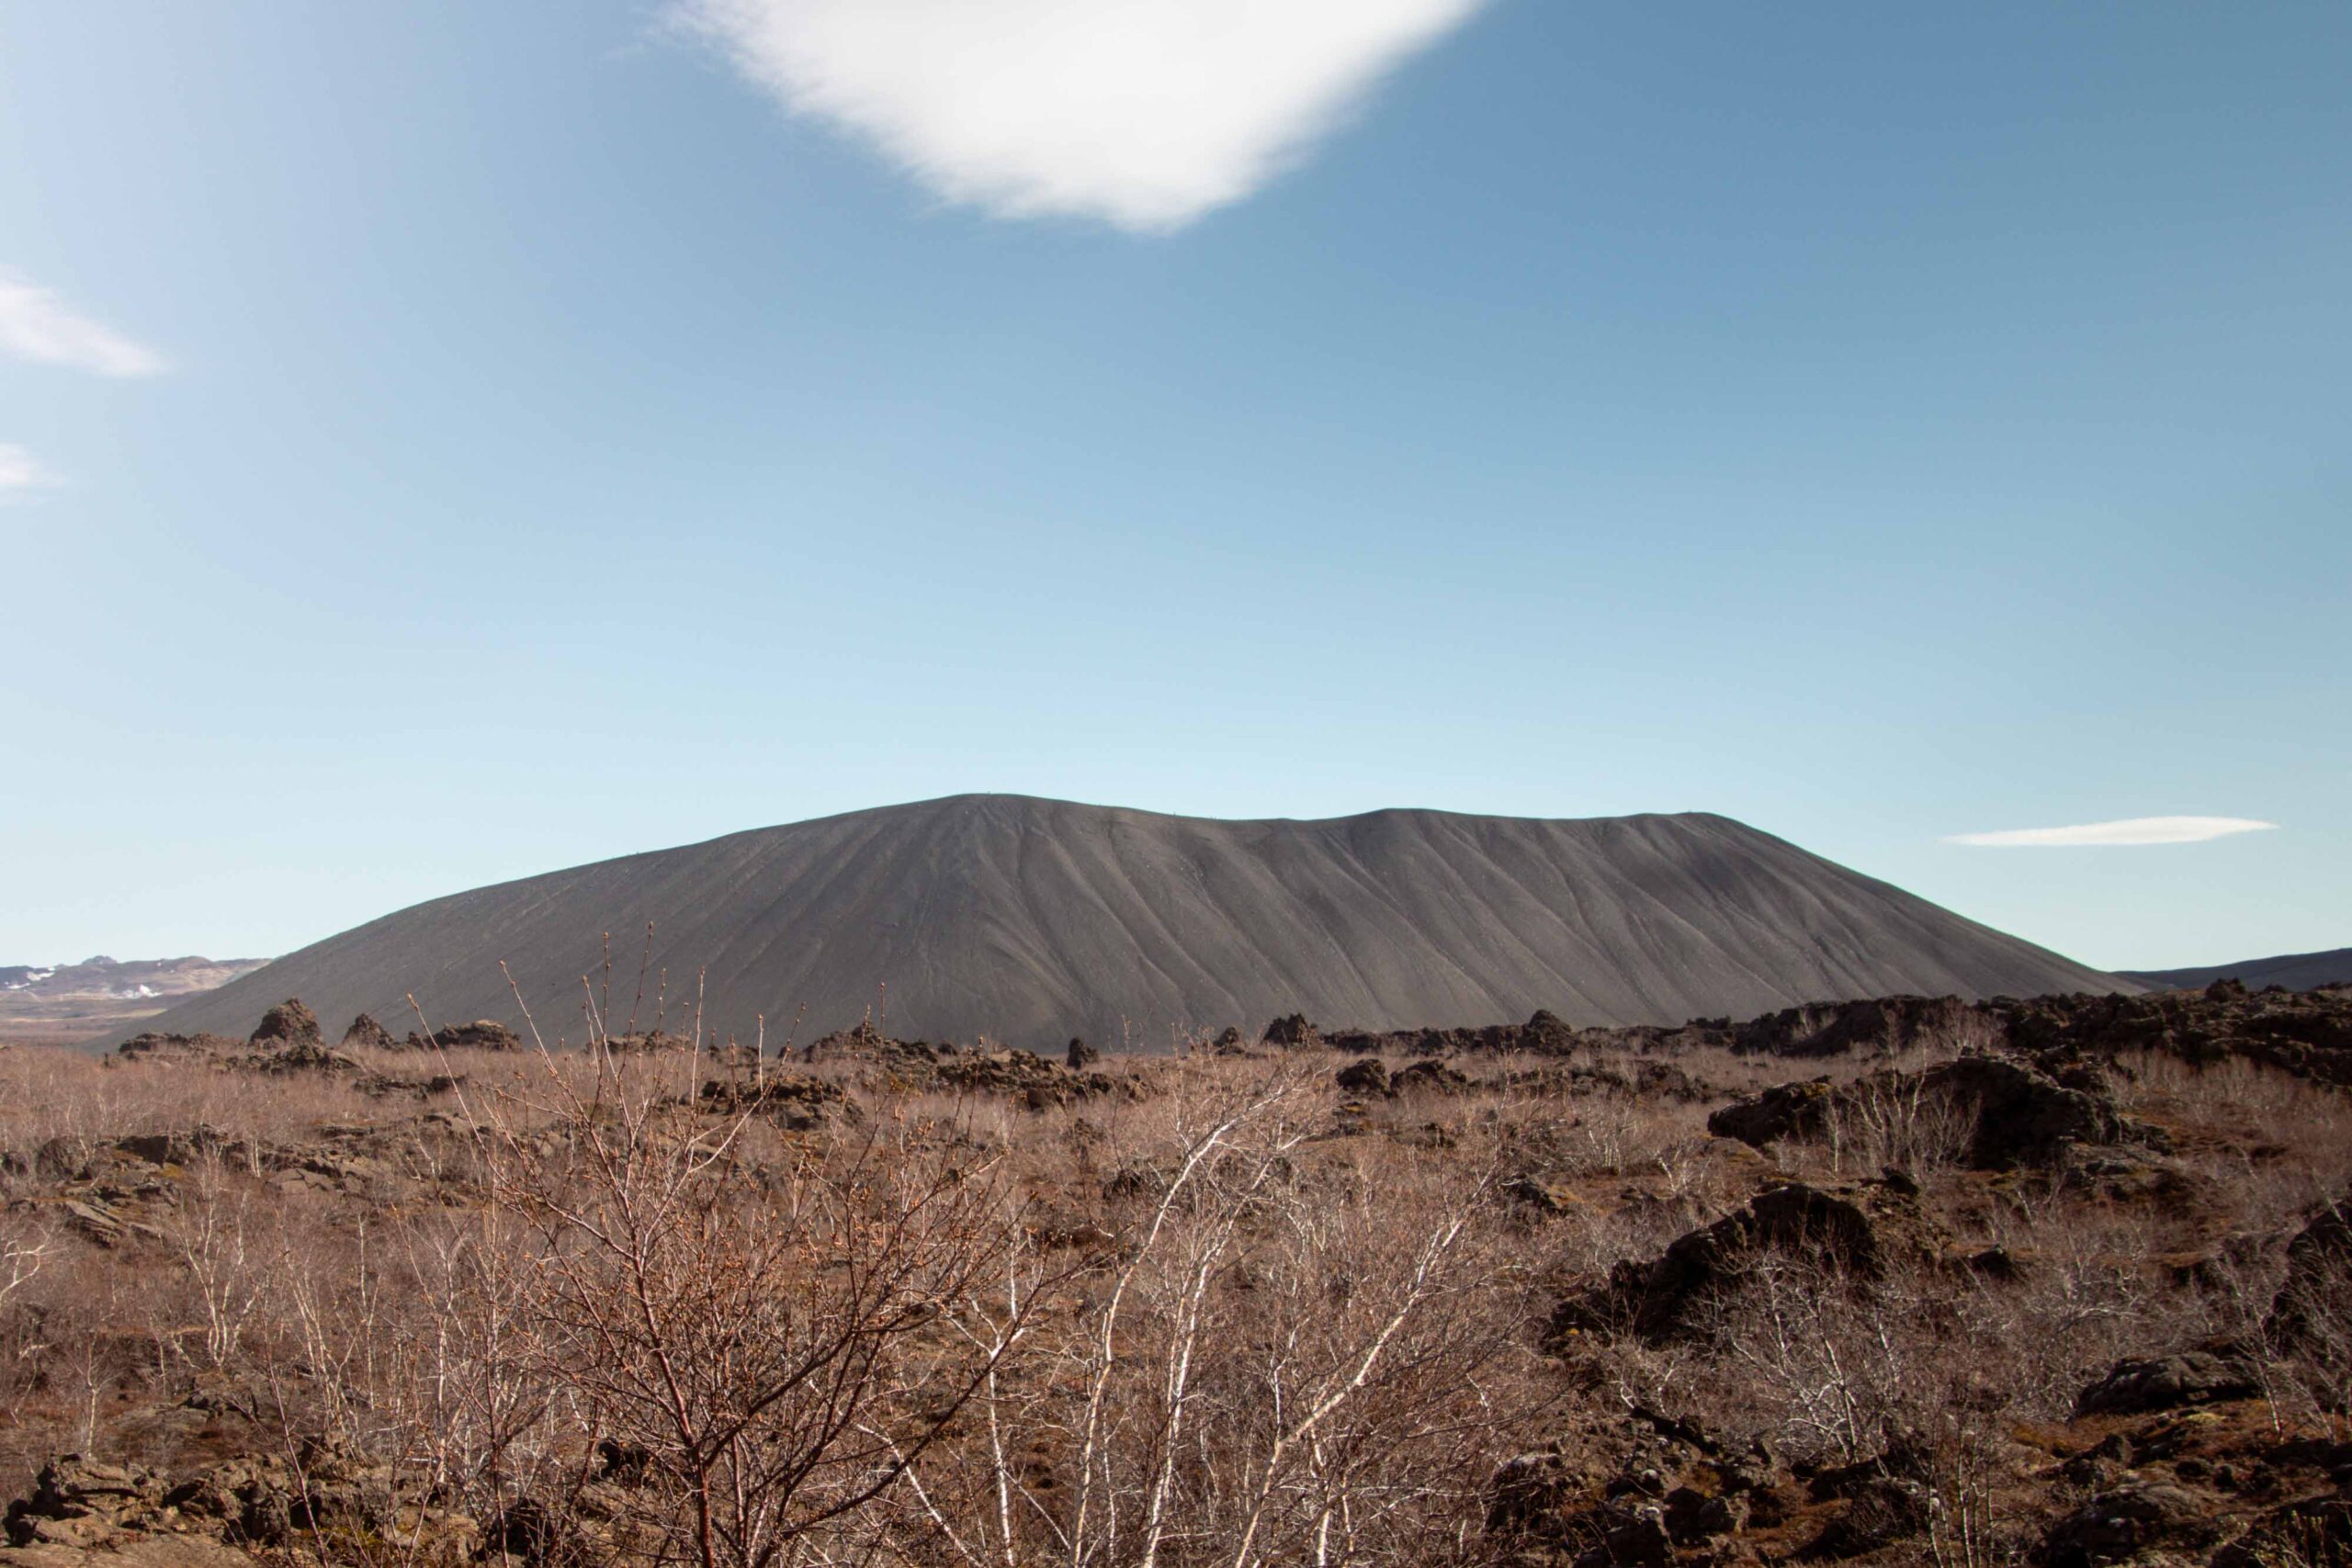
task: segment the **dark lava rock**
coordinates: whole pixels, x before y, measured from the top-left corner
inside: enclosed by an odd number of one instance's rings
[[[1914,1435],[1896,1438],[1883,1453],[1815,1472],[1807,1483],[1807,1495],[1815,1502],[1859,1497],[1886,1479],[1922,1483],[1931,1476],[1934,1457],[1928,1444]]]
[[[467,1074],[438,1074],[419,1077],[364,1071],[353,1085],[358,1092],[374,1099],[407,1097],[422,1101],[462,1088],[467,1081]]]
[[[1577,1201],[1571,1194],[1532,1175],[1521,1175],[1501,1183],[1500,1192],[1518,1205],[1544,1216],[1555,1216],[1572,1213]]]
[[[754,1082],[709,1079],[702,1086],[698,1103],[702,1111],[731,1114],[756,1113],[791,1131],[806,1131],[831,1118],[847,1116],[854,1107],[845,1089],[838,1082],[800,1074],[772,1070]]]
[[[1339,1070],[1333,1081],[1340,1090],[1353,1096],[1385,1098],[1391,1093],[1390,1076],[1384,1063],[1377,1057],[1363,1057]]]
[[[2209,1544],[2218,1529],[2196,1495],[2162,1482],[2130,1484],[2097,1495],[2051,1526],[2036,1559],[2046,1568],[2096,1568],[2101,1564],[2120,1562],[2157,1546],[2195,1547]]]
[[[412,1031],[404,1042],[410,1049],[472,1049],[508,1051],[520,1049],[522,1041],[511,1028],[492,1021],[482,1020],[466,1023],[445,1025],[433,1030],[429,1038]]]
[[[1379,1032],[1354,1030],[1335,1032],[1320,1037],[1322,1043],[1335,1049],[1356,1054],[1389,1054],[1430,1056],[1485,1055],[1528,1055],[1551,1057],[1569,1056],[1586,1036],[1546,1010],[1538,1010],[1526,1023]],[[1600,1035],[1617,1043],[1628,1031],[1600,1032]],[[1656,1031],[1640,1031],[1645,1037]]]
[[[1544,1055],[1566,1055],[1573,1049],[1577,1032],[1550,1010],[1538,1009],[1521,1028],[1519,1049]]]
[[[288,1009],[299,1009],[299,1000],[271,1008],[250,1043],[214,1034],[135,1034],[118,1049],[125,1058],[241,1072],[357,1072],[361,1064],[340,1051],[329,1051],[318,1033],[318,1021],[306,1008],[290,1022],[285,1017]],[[273,1034],[265,1038],[263,1030],[272,1030],[290,1026],[295,1034]],[[311,1018],[306,1032],[301,1026],[302,1018]]]
[[[2336,1568],[2352,1562],[2352,1489],[2339,1488],[2339,1495],[2283,1505],[2262,1513],[2240,1537],[2217,1550],[2211,1560],[2211,1568],[2278,1568],[2289,1564],[2308,1564],[2314,1568]]]
[[[1874,1279],[1882,1274],[1894,1248],[1893,1237],[1881,1233],[1900,1208],[1907,1223],[1919,1224],[1916,1187],[1882,1183],[1834,1193],[1794,1182],[1771,1189],[1750,1201],[1747,1232],[1756,1242],[1785,1252],[1820,1258],[1850,1274]]]
[[[1294,1013],[1276,1019],[1268,1024],[1261,1037],[1261,1043],[1285,1049],[1296,1049],[1322,1044],[1322,1034],[1303,1014]]]
[[[1972,1251],[1959,1254],[1947,1260],[1953,1266],[1982,1280],[2008,1283],[2017,1281],[2026,1277],[2027,1266],[2020,1257],[2005,1247],[1996,1245]]]
[[[183,1034],[146,1032],[125,1041],[118,1049],[118,1055],[127,1059],[143,1059],[166,1062],[184,1061],[214,1061],[227,1054],[244,1050],[245,1043],[209,1033]]]
[[[401,1539],[401,1560],[418,1568],[460,1568],[479,1556],[481,1531],[471,1519],[431,1506],[417,1487],[402,1489],[391,1466],[374,1465],[334,1445],[305,1439],[295,1454],[246,1455],[230,1459],[175,1484],[142,1466],[108,1464],[74,1455],[51,1460],[42,1466],[31,1493],[9,1504],[5,1523],[13,1551],[0,1551],[11,1568],[64,1568],[105,1562],[121,1568],[251,1568],[254,1561],[232,1546],[283,1547],[298,1540],[381,1539],[407,1501]]]
[[[1615,1564],[1725,1562],[1713,1554],[1723,1539],[1784,1518],[1780,1489],[1792,1480],[1760,1444],[1735,1458],[1701,1426],[1636,1404],[1624,1410],[1623,1421],[1558,1440],[1544,1450],[1519,1455],[1496,1469],[1487,1484],[1487,1528],[1496,1535],[1517,1539],[1517,1552],[1483,1561],[1584,1564],[1586,1568],[1612,1568]],[[1551,1549],[1530,1556],[1524,1549],[1539,1541]]]
[[[1707,1130],[1713,1135],[1736,1139],[1759,1149],[1782,1139],[1808,1137],[1821,1130],[1838,1097],[1828,1078],[1775,1085],[1758,1095],[1718,1110],[1708,1118]]]
[[[2075,1486],[2097,1490],[2108,1489],[2118,1483],[2132,1466],[2135,1451],[2130,1438],[2121,1431],[2109,1432],[2098,1444],[2065,1458],[2058,1472]]]
[[[298,998],[288,998],[267,1010],[246,1043],[254,1047],[276,1045],[324,1045],[322,1030],[315,1013]]]
[[[369,1014],[363,1012],[355,1017],[341,1040],[343,1049],[363,1048],[383,1050],[397,1048],[398,1041],[390,1032]]]
[[[1487,1482],[1487,1529],[1501,1532],[1533,1532],[1551,1523],[1579,1487],[1581,1479],[1559,1452],[1541,1451],[1514,1456],[1498,1467]]]
[[[2213,1186],[2181,1167],[2178,1162],[2151,1148],[2119,1143],[2111,1145],[2066,1145],[2049,1167],[2065,1186],[2089,1190],[2109,1200],[2160,1204],[2179,1214],[2211,1209]]]
[[[1647,1342],[1666,1342],[1687,1331],[1695,1308],[1740,1283],[1759,1252],[1807,1260],[1849,1279],[1879,1279],[1898,1253],[1929,1256],[1933,1251],[1932,1231],[1920,1211],[1916,1186],[1874,1181],[1829,1190],[1793,1182],[1770,1189],[1739,1211],[1679,1238],[1652,1262],[1620,1262],[1605,1284],[1563,1302],[1552,1320],[1554,1332],[1625,1329]]]
[[[1859,1556],[1907,1539],[1925,1528],[1930,1517],[1929,1492],[1920,1482],[1906,1476],[1879,1472],[1843,1492],[1847,1506],[1796,1554],[1799,1561],[1832,1561]]]
[[[2006,1169],[2023,1165],[2045,1166],[2056,1163],[2075,1145],[2112,1144],[2126,1134],[2125,1122],[2106,1096],[2064,1086],[2044,1072],[1999,1057],[1967,1055],[1917,1072],[1885,1071],[1838,1087],[1825,1079],[1781,1085],[1718,1111],[1708,1120],[1709,1132],[1761,1147],[1780,1139],[1817,1135],[1837,1117],[1872,1119],[1880,1109],[1928,1103],[1947,1106],[1973,1123],[1963,1162],[1978,1169]]]
[[[1709,1495],[1688,1486],[1679,1486],[1668,1494],[1663,1506],[1663,1520],[1672,1540],[1679,1546],[1689,1546],[1740,1531],[1749,1518],[1750,1506],[1744,1497],[1735,1495]]]
[[[166,1500],[190,1513],[220,1518],[230,1540],[261,1546],[283,1545],[297,1538],[324,1531],[345,1535],[383,1531],[391,1524],[398,1500],[395,1473],[390,1466],[372,1463],[339,1445],[305,1439],[294,1467],[278,1455],[234,1459],[175,1488]]]
[[[175,1057],[192,1054],[195,1043],[192,1036],[149,1031],[141,1032],[128,1039],[117,1047],[117,1054],[126,1058],[134,1059],[150,1056],[161,1058]]]
[[[142,1466],[109,1464],[74,1454],[50,1460],[39,1471],[31,1495],[13,1501],[6,1509],[5,1528],[9,1545],[20,1548],[40,1545],[88,1549],[137,1523],[163,1503],[164,1486],[162,1479]]]
[[[643,1483],[653,1462],[653,1452],[644,1445],[625,1442],[608,1436],[598,1439],[595,1450],[600,1472],[604,1479],[623,1485],[636,1485]]]
[[[1659,1504],[1639,1504],[1610,1509],[1616,1518],[1607,1523],[1600,1545],[1576,1557],[1574,1568],[1667,1568],[1674,1560],[1675,1543]]]
[[[2069,1145],[2114,1143],[2125,1130],[2111,1100],[2079,1089],[2065,1088],[2048,1076],[2002,1058],[1973,1055],[1930,1067],[1921,1076],[1919,1087],[1928,1096],[1942,1096],[1971,1111],[1977,1128],[1965,1159],[1975,1169],[2000,1169],[2052,1163]]]
[[[1419,1092],[1449,1095],[1462,1093],[1468,1086],[1469,1080],[1464,1074],[1442,1062],[1431,1060],[1412,1063],[1391,1077],[1389,1082],[1390,1091],[1395,1094]]]
[[[1998,1031],[1979,1007],[1954,997],[1894,996],[1865,1000],[1801,1006],[1754,1019],[1736,1028],[1731,1048],[1741,1053],[1802,1057],[1844,1055],[1859,1051],[1889,1054],[1928,1043],[1957,1042]]]
[[[2057,996],[1993,1005],[2006,1019],[2008,1042],[2015,1048],[2053,1057],[2143,1051],[2168,1054],[2199,1065],[2241,1055],[2302,1077],[2352,1086],[2352,989],[2330,988],[2301,993],[2274,988],[2251,993],[2237,981],[2224,979],[2201,990],[2132,996]]]
[[[2075,1415],[2136,1415],[2250,1397],[2260,1392],[2244,1361],[2199,1348],[2161,1357],[2122,1359],[2076,1396]]]
[[[1161,1172],[1146,1168],[1123,1167],[1113,1174],[1102,1185],[1103,1197],[1113,1201],[1131,1201],[1160,1198],[1169,1189],[1169,1178]]]
[[[1073,1037],[1069,1043],[1065,1055],[1065,1066],[1071,1071],[1080,1071],[1101,1061],[1102,1053],[1080,1038]]]
[[[225,1147],[220,1136],[206,1126],[189,1132],[135,1135],[118,1139],[115,1146],[124,1153],[155,1166],[191,1164]]]
[[[868,1020],[854,1029],[820,1038],[800,1052],[797,1059],[811,1064],[838,1063],[856,1066],[862,1081],[900,1090],[938,1089],[957,1092],[994,1094],[1023,1099],[1033,1111],[1121,1090],[1119,1081],[1103,1073],[1077,1071],[1027,1050],[959,1046],[952,1043],[888,1039]]]
[[[1000,1054],[973,1052],[943,1058],[933,1071],[941,1087],[958,1090],[1024,1096],[1033,1110],[1107,1090],[1111,1082],[1100,1075],[1078,1075],[1034,1053],[1011,1048]]]
[[[1635,1066],[1633,1091],[1637,1097],[1665,1099],[1689,1103],[1700,1103],[1716,1098],[1717,1091],[1676,1064],[1654,1060],[1644,1060]]]
[[[798,1059],[806,1063],[843,1062],[911,1069],[926,1069],[955,1051],[953,1045],[935,1045],[926,1041],[900,1041],[888,1037],[868,1019],[848,1030],[820,1037],[798,1052]]]
[[[223,1065],[239,1069],[272,1075],[319,1071],[329,1072],[360,1072],[362,1065],[355,1058],[312,1039],[293,1041],[275,1050],[230,1058]]]
[[[2266,1331],[2276,1342],[2292,1348],[2322,1336],[2329,1326],[2352,1326],[2352,1308],[2345,1304],[2352,1296],[2352,1195],[2346,1195],[2324,1204],[2292,1239],[2287,1247],[2287,1271],[2266,1323]]]
[[[695,1043],[692,1038],[656,1029],[607,1036],[602,1043],[604,1049],[611,1055],[638,1056],[674,1054],[691,1051]]]

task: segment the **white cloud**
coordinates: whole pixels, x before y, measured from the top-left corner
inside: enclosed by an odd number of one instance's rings
[[[133,378],[159,375],[169,367],[156,352],[74,310],[59,295],[17,275],[0,270],[0,352],[35,362],[80,369],[108,377]]]
[[[1137,231],[1168,231],[1247,196],[1304,156],[1388,70],[1464,22],[1488,0],[672,0],[671,17],[721,46],[737,68],[794,111],[855,132],[944,196],[1004,216],[1083,215]]]
[[[0,505],[23,498],[37,491],[55,487],[63,481],[40,462],[28,449],[17,445],[0,443]]]
[[[1966,845],[2012,847],[2075,846],[2138,846],[2201,842],[2233,835],[2277,829],[2278,824],[2261,820],[2223,817],[2174,816],[2133,818],[2064,827],[2002,830],[1955,835],[1947,841]]]

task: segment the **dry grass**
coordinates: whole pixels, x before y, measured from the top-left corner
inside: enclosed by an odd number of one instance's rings
[[[1810,1466],[1917,1451],[1938,1562],[1992,1562],[2022,1548],[2009,1486],[2033,1464],[2017,1433],[2068,1418],[2075,1393],[2117,1359],[2226,1334],[2263,1340],[2280,1370],[2264,1395],[2278,1427],[2342,1424],[2352,1291],[2312,1290],[2291,1346],[2272,1318],[2288,1233],[2352,1175],[2341,1096],[2264,1069],[2131,1060],[2116,1075],[2122,1109],[2167,1130],[2188,1207],[1959,1165],[1970,1131],[1933,1103],[1867,1103],[1819,1141],[1761,1154],[1706,1135],[1708,1111],[1792,1066],[1724,1053],[1676,1058],[1696,1097],[1665,1091],[1654,1059],[1461,1062],[1474,1082],[1348,1106],[1323,1052],[1110,1064],[1130,1090],[1058,1104],[880,1087],[851,1063],[792,1069],[843,1087],[844,1106],[813,1128],[689,1110],[711,1060],[530,1053],[368,1056],[373,1074],[463,1078],[432,1099],[366,1093],[353,1074],[252,1076],[27,1051],[1,1054],[0,1378],[13,1467],[69,1448],[175,1462],[256,1443],[299,1457],[319,1439],[379,1460],[480,1520],[530,1517],[576,1553],[740,1568],[842,1561],[1167,1565],[1496,1561],[1489,1481],[1514,1455],[1650,1408]],[[1951,1255],[2003,1248],[2014,1278],[1918,1258],[1863,1282],[1800,1258],[1762,1257],[1682,1340],[1550,1343],[1544,1325],[1557,1297],[1742,1205],[1776,1173],[1835,1184],[1892,1166],[1912,1172]],[[70,1189],[137,1222],[100,1246],[64,1201]],[[163,1168],[119,1154],[122,1139],[202,1131]],[[327,1555],[413,1562],[419,1543],[380,1539]],[[192,1398],[224,1415],[207,1427],[151,1418]]]

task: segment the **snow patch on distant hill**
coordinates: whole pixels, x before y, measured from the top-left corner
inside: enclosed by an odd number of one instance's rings
[[[92,1039],[248,975],[267,961],[257,959],[215,960],[200,956],[123,962],[100,953],[76,964],[0,965],[0,1043],[74,1043]]]

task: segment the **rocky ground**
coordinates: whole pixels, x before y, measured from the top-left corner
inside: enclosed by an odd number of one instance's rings
[[[1154,1060],[896,1041],[869,1026],[765,1059],[650,1032],[552,1056],[492,1021],[400,1036],[364,1018],[334,1036],[290,1000],[243,1039],[143,1037],[104,1064],[32,1050],[0,1056],[0,1469],[11,1504],[0,1568],[233,1568],[255,1558],[349,1562],[826,1562],[1707,1563],[2344,1564],[2352,1555],[2352,991],[2251,993],[2228,984],[2149,998],[1892,998],[1663,1030],[1572,1031],[1556,1021],[1366,1036],[1291,1018]]]

